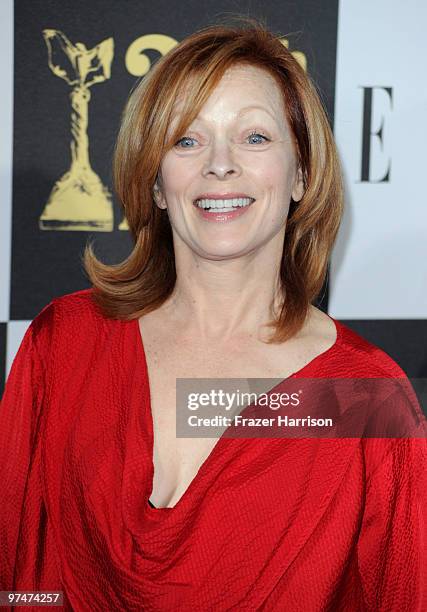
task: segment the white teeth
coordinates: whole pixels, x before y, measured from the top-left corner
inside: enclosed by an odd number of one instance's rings
[[[207,209],[207,212],[210,213],[219,213],[230,212],[235,210],[237,209],[232,207],[224,208],[219,208],[215,207],[211,209]]]
[[[227,199],[204,199],[196,200],[196,203],[199,208],[221,209],[222,213],[224,211],[222,209],[231,210],[236,207],[243,207],[247,206],[255,200],[252,198],[229,198]]]

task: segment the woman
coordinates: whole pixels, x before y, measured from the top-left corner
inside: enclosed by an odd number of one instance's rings
[[[388,355],[312,305],[324,282],[328,259],[342,215],[342,187],[336,150],[325,113],[312,84],[290,52],[258,22],[249,19],[240,26],[210,26],[189,37],[161,59],[132,93],[124,113],[115,153],[115,184],[136,246],[127,260],[115,267],[100,263],[89,245],[83,262],[94,287],[54,299],[32,322],[17,353],[6,386],[0,415],[1,431],[0,589],[63,591],[66,610],[376,610],[426,610],[426,440],[418,434],[424,426],[420,418],[413,437],[373,439],[176,438],[175,390],[177,378],[281,378],[368,378],[407,379],[403,371]]]

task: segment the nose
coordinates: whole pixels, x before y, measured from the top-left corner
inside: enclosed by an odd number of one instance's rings
[[[209,153],[209,156],[203,167],[203,177],[215,176],[221,179],[227,178],[239,175],[241,172],[241,168],[237,161],[229,143],[216,141],[212,146]]]

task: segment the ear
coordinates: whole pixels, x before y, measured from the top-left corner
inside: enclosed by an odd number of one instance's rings
[[[302,170],[301,169],[299,165],[298,168],[297,173],[296,175],[292,192],[292,199],[296,202],[297,202],[301,200],[304,194],[304,186]]]
[[[158,207],[162,209],[166,209],[167,207],[157,180],[156,181],[153,187],[153,196],[154,200]]]

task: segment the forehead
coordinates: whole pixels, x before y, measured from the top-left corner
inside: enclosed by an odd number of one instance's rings
[[[280,96],[280,90],[278,84],[269,71],[259,66],[241,63],[233,65],[226,70],[217,86],[218,89],[225,89],[231,87],[235,84],[239,86],[246,85],[254,88],[254,91],[257,91],[257,87],[265,88],[274,91]]]
[[[200,110],[198,117],[202,119],[215,113],[228,111],[234,116],[240,109],[255,106],[254,112],[259,111],[264,108],[271,113],[280,117],[284,114],[283,94],[277,81],[267,70],[257,66],[246,64],[236,64],[227,69],[205,103]],[[187,89],[192,88],[192,81],[191,76],[186,87],[174,105],[174,116],[179,115],[185,99]]]

